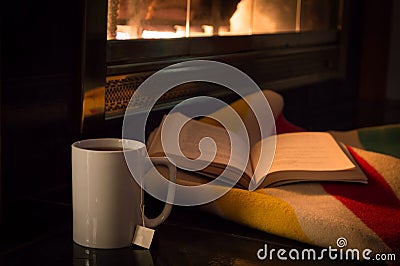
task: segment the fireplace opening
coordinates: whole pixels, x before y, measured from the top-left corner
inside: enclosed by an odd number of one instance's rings
[[[128,103],[131,97],[143,81],[155,72],[173,64],[189,60],[202,59],[223,62],[237,68],[254,80],[261,89],[281,90],[334,79],[340,79],[344,77],[347,37],[346,22],[349,17],[349,1],[343,0],[167,0],[86,0],[84,39],[84,51],[82,61],[82,71],[81,133],[98,132],[110,124],[121,123],[126,108],[135,108],[140,111],[140,106],[147,103],[147,99],[139,99],[137,106],[129,107]],[[219,87],[196,83],[173,89],[162,97],[155,109],[168,109],[183,100],[200,95],[222,98],[232,97],[231,91]]]
[[[302,30],[312,30],[333,28],[338,26],[336,5],[338,1],[288,0],[179,0],[167,1],[163,0],[108,0],[107,38],[111,40],[165,38],[173,38],[211,36],[265,34],[288,32],[298,32]]]

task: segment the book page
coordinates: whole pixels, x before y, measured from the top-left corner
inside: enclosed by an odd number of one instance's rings
[[[286,170],[321,171],[336,171],[354,168],[355,166],[342,150],[338,144],[330,134],[325,132],[300,132],[296,133],[290,133],[277,135],[276,149],[274,159],[270,171],[271,172]]]
[[[353,163],[355,166],[354,168],[342,170],[334,171],[330,170],[326,171],[281,171],[275,172],[268,174],[268,177],[264,179],[261,187],[271,187],[300,182],[313,181],[331,181],[352,182],[356,182],[366,184],[368,183],[368,179],[364,172],[350,153],[347,148],[343,143],[338,143],[339,146],[346,155]]]
[[[261,140],[251,147],[250,158],[253,169],[252,184],[252,189],[253,189],[259,186],[270,170],[272,163],[275,158],[276,136],[278,135],[274,135]]]
[[[233,173],[238,173],[238,169],[243,168],[243,160],[245,160],[245,156],[249,156],[249,153],[244,154],[248,148],[244,142],[234,133],[229,134],[225,128],[212,125],[192,119],[185,124],[179,133],[179,147],[184,156],[192,160],[186,160],[178,154],[167,154],[173,159],[184,167],[192,169],[197,167],[199,162],[193,161],[201,156],[199,145],[204,138],[208,138],[213,140],[215,145],[208,141],[202,141],[202,150],[204,158],[209,158],[216,154],[212,163],[214,167],[218,167],[223,170],[227,165],[230,159],[230,163],[228,170]],[[154,132],[148,147],[148,152],[150,156],[161,156],[165,154],[161,141],[161,128],[165,119],[164,117],[160,127]],[[169,136],[176,137],[175,128],[164,127],[163,132],[164,136]],[[181,121],[186,117],[180,113],[173,113],[168,115],[174,125],[174,119]],[[244,173],[249,176],[252,176],[252,170],[249,158],[245,166]],[[230,140],[230,136],[233,142],[237,144],[232,148]]]
[[[354,168],[355,166],[342,150],[338,144],[330,134],[325,132],[298,132],[294,133],[276,134],[276,149],[271,167],[268,169],[268,163],[264,163],[266,158],[260,158],[261,145],[261,141],[252,147],[251,154],[252,163],[256,173],[255,177],[257,182],[260,182],[263,177],[269,172],[270,173],[281,171],[336,171]],[[266,138],[263,142],[269,142]],[[257,165],[259,158],[261,162]]]

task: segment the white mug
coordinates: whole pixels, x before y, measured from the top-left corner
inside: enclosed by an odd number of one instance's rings
[[[145,159],[146,149],[145,144],[134,140],[110,138],[89,139],[76,142],[72,144],[72,170],[73,238],[74,242],[86,247],[97,248],[119,248],[131,245],[136,226],[145,223],[145,227],[154,227],[159,225],[167,218],[171,211],[172,205],[166,203],[160,215],[154,219],[150,219],[145,216],[142,209],[143,191],[132,175],[144,175],[143,163]],[[174,182],[176,178],[176,167],[165,158],[151,158],[153,163],[167,166],[169,171],[169,181]],[[125,150],[126,159],[130,160],[129,165],[133,173],[129,169],[125,159],[123,146]]]

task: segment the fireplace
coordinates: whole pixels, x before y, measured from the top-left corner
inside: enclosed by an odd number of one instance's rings
[[[130,98],[141,83],[152,74],[166,66],[187,60],[200,59],[214,60],[230,64],[245,72],[263,89],[281,90],[332,79],[341,79],[344,74],[346,47],[346,22],[348,1],[341,0],[172,0],[86,0],[84,38],[82,60],[81,132],[89,134],[121,121]],[[210,84],[193,83],[180,86],[166,93],[158,102],[155,109],[168,109],[178,102],[196,95],[205,95],[223,98],[236,97],[229,90]],[[129,108],[137,108],[146,103],[146,98]]]

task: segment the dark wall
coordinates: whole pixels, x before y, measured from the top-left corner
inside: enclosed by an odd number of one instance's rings
[[[29,197],[46,190],[69,182],[69,145],[76,134],[75,125],[78,121],[73,116],[73,109],[79,99],[79,84],[83,2],[77,0],[69,1],[35,1],[24,0],[9,2],[7,8],[2,10],[2,33],[1,37],[2,61],[1,112],[2,150],[2,191],[5,204],[17,198]]]
[[[365,126],[365,124],[360,124],[358,119],[359,107],[358,99],[359,91],[359,72],[360,68],[363,26],[363,21],[365,18],[365,9],[366,1],[362,0],[349,0],[344,11],[343,18],[343,25],[342,29],[344,33],[341,37],[341,41],[344,49],[343,63],[344,75],[343,79],[319,83],[281,92],[285,99],[285,114],[288,120],[306,129],[318,131],[329,130],[348,130],[358,127]]]

